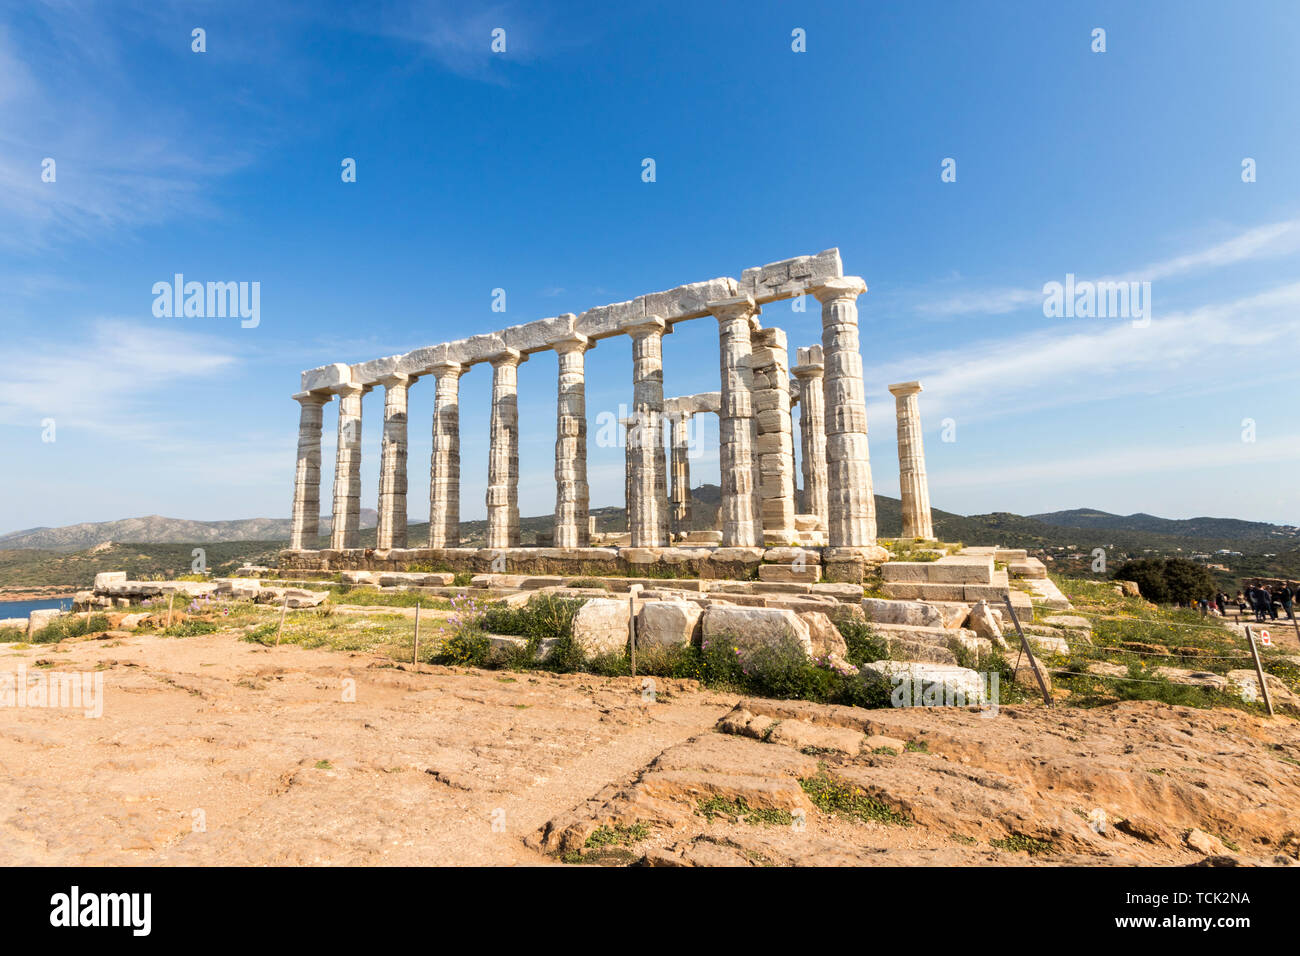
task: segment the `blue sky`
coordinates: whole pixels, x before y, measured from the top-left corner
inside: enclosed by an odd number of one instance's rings
[[[1207,514],[1300,524],[1296,492],[1300,335],[1299,7],[1291,3],[843,3],[625,4],[283,3],[51,2],[4,3],[0,17],[0,298],[5,374],[0,381],[0,531],[155,513],[203,520],[289,514],[301,370],[332,362],[355,362],[717,276],[833,246],[871,289],[859,300],[876,491],[898,493],[891,383],[919,377],[932,501],[946,511],[1029,513],[1082,506],[1183,517]],[[543,352],[521,367],[521,511],[552,510],[556,358]],[[1151,281],[1151,320],[1045,317],[1042,285],[1071,275]],[[151,287],[178,272],[193,280],[261,282],[260,325],[219,318],[155,318]],[[483,516],[490,369],[476,367],[462,382],[462,517]],[[670,396],[718,388],[716,323],[698,320],[665,339],[665,390]],[[631,400],[630,343],[614,338],[587,355],[589,422]],[[433,385],[424,379],[411,388],[411,516],[426,518]],[[622,450],[591,445],[592,505],[622,504]],[[775,303],[761,321],[787,329],[792,347],[820,341],[819,310]],[[366,398],[363,505],[374,507],[382,396]],[[693,482],[717,481],[716,426],[708,422]],[[324,501],[332,468],[334,406],[327,412]],[[341,182],[343,158],[356,159],[357,182]],[[193,28],[206,29],[206,53],[191,51]],[[494,288],[506,289],[506,314],[491,311]],[[490,51],[494,28],[506,30],[506,52]],[[656,160],[656,182],[641,181],[645,157]],[[956,182],[940,180],[945,158],[956,160]],[[1106,52],[1092,52],[1094,28],[1106,30]],[[55,182],[41,181],[44,158],[56,160]],[[806,31],[806,53],[792,50],[792,30]],[[1243,159],[1255,160],[1256,182],[1242,182]]]

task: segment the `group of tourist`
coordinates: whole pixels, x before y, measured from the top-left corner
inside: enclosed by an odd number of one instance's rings
[[[1253,613],[1257,622],[1279,619],[1280,613],[1285,613],[1286,618],[1293,620],[1295,604],[1300,598],[1300,587],[1289,581],[1284,584],[1275,585],[1272,589],[1256,584],[1249,584],[1236,597],[1239,618],[1248,612]],[[1219,612],[1223,615],[1226,595],[1219,594],[1216,599],[1219,606]]]

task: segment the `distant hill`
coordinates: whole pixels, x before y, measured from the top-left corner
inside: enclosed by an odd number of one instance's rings
[[[1072,528],[1145,532],[1192,538],[1231,538],[1241,540],[1261,540],[1277,542],[1300,537],[1300,528],[1226,518],[1201,517],[1186,519],[1167,519],[1144,513],[1139,513],[1123,516],[1090,509],[1075,509],[1063,511],[1031,515],[1031,518],[1049,525]]]
[[[0,535],[0,549],[79,550],[110,542],[161,543],[207,543],[241,541],[287,540],[291,531],[291,519],[258,518],[220,521],[195,521],[154,515],[106,522],[84,523],[54,528],[40,527]],[[362,509],[361,527],[374,527],[377,523],[377,512],[373,509]],[[332,524],[329,516],[321,518],[321,529],[328,529]]]

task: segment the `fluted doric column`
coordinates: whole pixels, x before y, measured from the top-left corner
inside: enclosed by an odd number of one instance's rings
[[[922,391],[921,383],[915,381],[890,385],[889,390],[896,398],[898,448],[902,513],[902,534],[904,538],[934,539],[934,535],[917,394]]]
[[[753,414],[753,382],[750,359],[752,349],[751,335],[759,310],[751,296],[745,296],[711,303],[706,307],[718,319],[719,327],[721,393],[719,418],[721,497],[720,516],[723,547],[758,547],[762,541],[760,514],[755,477],[754,449],[756,442],[756,425]]]
[[[327,393],[303,392],[292,397],[300,403],[300,420],[295,477],[290,548],[294,550],[315,550],[319,547],[320,484],[323,407],[332,397]]]
[[[689,431],[692,414],[688,412],[676,412],[669,417],[671,438],[671,526],[674,533],[683,534],[691,530],[692,518],[692,508],[690,491],[689,444]]]
[[[792,371],[799,383],[800,391],[800,425],[803,490],[802,513],[816,515],[825,529],[828,523],[826,442],[823,382],[824,368],[821,345],[798,349],[796,355],[797,363]]]
[[[341,384],[334,389],[340,398],[337,448],[333,498],[331,550],[353,549],[359,547],[362,396],[367,389],[361,384]]]
[[[831,547],[867,547],[875,545],[877,532],[873,489],[869,459],[866,412],[858,326],[857,297],[866,291],[866,284],[859,277],[844,277],[831,280],[811,290],[822,306],[825,416],[828,498],[828,539]]]
[[[797,537],[794,517],[796,492],[787,342],[785,333],[777,328],[756,330],[752,335],[751,362],[756,433],[755,453],[759,476],[760,514],[764,536],[773,543],[786,545]]]
[[[507,349],[491,357],[493,376],[488,483],[486,498],[488,525],[486,547],[494,549],[518,547],[520,542],[518,502],[518,452],[519,446],[517,388],[517,369],[526,358],[516,349]]]
[[[588,516],[589,492],[587,477],[587,430],[585,396],[585,352],[592,346],[586,336],[576,333],[551,344],[558,356],[558,402],[555,459],[556,498],[554,544],[557,548],[587,547],[590,541]]]
[[[385,388],[385,410],[381,452],[377,538],[376,549],[407,548],[407,460],[408,390],[412,380],[410,375],[396,373],[378,380]]]
[[[633,422],[628,432],[628,448],[632,466],[632,494],[630,512],[631,547],[662,547],[668,545],[668,518],[666,468],[662,428],[664,399],[663,392],[662,341],[666,326],[662,318],[652,317],[628,329],[632,341],[633,363]]]
[[[633,450],[631,434],[635,419],[631,418],[619,418],[619,424],[623,429],[625,456],[625,530],[630,533],[632,525],[632,502],[634,495],[633,472]]]
[[[465,369],[460,363],[443,363],[432,366],[431,371],[435,378],[435,389],[431,463],[429,548],[454,548],[459,546],[459,490],[460,468],[459,417],[459,380]]]

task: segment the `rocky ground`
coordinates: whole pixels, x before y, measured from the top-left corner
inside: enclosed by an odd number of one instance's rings
[[[0,708],[0,837],[9,864],[471,864],[648,863],[657,865],[1104,864],[1290,861],[1300,850],[1293,810],[1300,805],[1300,726],[1289,716],[1268,720],[1230,709],[1201,710],[1136,701],[1095,708],[1004,707],[993,717],[966,710],[914,708],[869,711],[793,702],[756,701],[663,680],[649,694],[636,679],[399,666],[378,654],[261,646],[221,633],[180,639],[142,634],[4,650],[0,673],[98,672],[104,676],[104,716],[92,719],[70,709]]]

